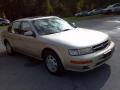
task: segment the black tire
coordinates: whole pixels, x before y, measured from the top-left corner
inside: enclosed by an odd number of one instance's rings
[[[44,53],[44,63],[45,63],[45,66],[49,72],[55,75],[62,75],[63,74],[64,68],[59,57],[55,52],[52,51],[48,51]],[[55,70],[51,70],[49,65],[47,64],[52,62],[53,65],[53,62],[56,64],[56,67],[55,67],[56,68]],[[54,61],[53,60],[49,60],[50,57],[56,59]],[[48,62],[51,61],[51,62]],[[52,61],[53,61],[53,62]],[[54,66],[55,66],[55,65]],[[52,67],[51,68],[52,68]]]
[[[5,44],[6,49],[6,53],[9,55],[12,55],[13,53],[13,49],[10,43],[7,41]]]

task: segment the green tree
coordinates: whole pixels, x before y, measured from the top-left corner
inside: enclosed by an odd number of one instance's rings
[[[25,17],[38,16],[50,15],[67,16],[72,16],[77,12],[79,12],[85,10],[91,10],[95,8],[104,8],[111,4],[120,2],[120,0],[0,0],[0,16],[5,16],[10,19],[12,20]]]

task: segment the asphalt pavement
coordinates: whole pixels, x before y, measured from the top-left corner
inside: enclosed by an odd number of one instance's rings
[[[82,73],[78,72],[76,72],[66,71],[63,76],[56,76],[52,75],[48,72],[46,70],[44,67],[43,63],[34,59],[23,55],[18,54],[12,55],[14,56],[2,55],[0,58],[0,90],[120,90],[120,42],[120,16],[115,16],[113,17],[104,18],[100,19],[88,20],[78,22],[77,25],[82,28],[92,29],[104,32],[110,35],[112,40],[115,42],[116,46],[116,50],[112,58],[108,61],[102,66],[94,70],[87,72]]]

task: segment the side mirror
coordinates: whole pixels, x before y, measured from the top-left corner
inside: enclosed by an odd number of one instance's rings
[[[31,31],[27,31],[23,33],[25,34],[23,35],[28,36],[35,36],[33,32]]]
[[[76,24],[73,22],[70,24],[75,28],[77,28]]]

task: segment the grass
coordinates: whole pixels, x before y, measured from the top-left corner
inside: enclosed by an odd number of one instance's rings
[[[1,26],[0,24],[0,30],[3,30],[7,28],[9,26]]]
[[[95,15],[93,16],[87,16],[75,17],[76,16],[72,17],[69,17],[63,18],[69,22],[75,22],[83,20],[86,20],[95,19],[107,17],[109,15]]]

